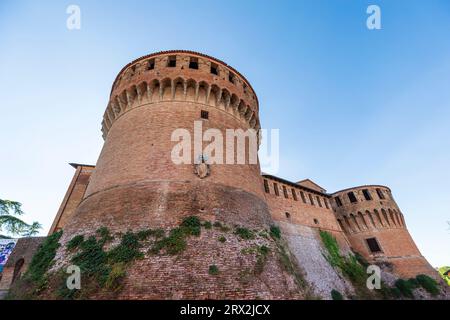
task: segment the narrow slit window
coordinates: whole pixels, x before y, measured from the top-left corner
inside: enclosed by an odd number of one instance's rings
[[[311,194],[308,194],[311,206],[312,205],[314,205],[314,203],[313,198]]]
[[[348,197],[351,203],[356,203],[357,201],[357,199],[354,193],[353,192],[349,192],[348,195]]]
[[[283,189],[284,197],[287,198],[288,198],[288,193],[286,188],[283,184]]]
[[[384,195],[381,190],[382,189],[377,188],[376,191],[379,198],[380,199],[382,200],[385,199]]]
[[[264,181],[264,188],[266,193],[270,193],[269,185],[267,180],[265,178]]]
[[[328,201],[325,197],[324,200],[324,201],[326,209],[329,209]]]
[[[337,206],[340,207],[342,206],[342,202],[340,198],[338,196],[334,198]]]
[[[276,196],[279,196],[279,192],[278,185],[277,183],[272,184],[274,185],[274,191]]]
[[[301,190],[300,193],[303,203],[307,204],[306,203],[306,198],[303,192]]]
[[[291,216],[289,212],[285,212],[285,214],[286,218],[290,219]]]
[[[296,201],[298,201],[297,195],[295,189],[292,188],[291,190],[293,199]]]
[[[319,224],[319,223],[318,219],[313,219],[313,220],[315,224]]]
[[[368,189],[364,189],[362,190],[363,194],[363,195],[365,199],[365,200],[370,201],[368,200],[372,200],[372,198]]]
[[[189,67],[191,69],[197,69],[199,68],[198,59],[199,58],[192,57],[190,58]]]
[[[321,208],[322,206],[322,204],[319,196],[316,196],[317,203],[318,203]]]

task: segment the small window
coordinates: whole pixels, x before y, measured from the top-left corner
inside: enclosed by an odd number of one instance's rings
[[[176,67],[176,56],[169,56],[167,66],[170,67]]]
[[[313,219],[313,220],[315,224],[319,224],[319,223],[318,219]]]
[[[214,63],[211,63],[211,66],[210,70],[211,74],[218,75],[218,65]]]
[[[155,67],[155,59],[150,59],[149,61],[148,59],[147,66],[147,70],[153,70]]]
[[[209,119],[209,112],[204,110],[201,110],[201,118],[203,119],[207,119],[205,120]]]
[[[292,188],[291,190],[293,199],[296,201],[298,201],[297,196],[295,189]]]
[[[191,57],[190,59],[189,66],[190,69],[198,69],[198,58]]]
[[[368,189],[364,189],[362,190],[363,194],[363,195],[365,199],[365,200],[370,201],[368,200],[372,200],[372,198]]]
[[[370,253],[374,253],[381,252],[382,251],[376,238],[367,238],[366,241],[368,245],[369,249],[372,252]]]
[[[136,66],[137,65],[133,65],[130,69],[131,71],[130,72],[130,76],[133,76],[135,74]]]
[[[229,82],[234,83],[235,81],[235,77],[233,73],[229,72],[228,78]]]
[[[354,193],[352,192],[348,192],[348,197],[351,203],[356,203],[357,201],[357,199]]]
[[[243,86],[243,90],[245,94],[247,91],[247,86],[244,82]]]
[[[314,205],[314,203],[313,198],[311,194],[308,194],[311,206],[312,205]]]
[[[285,212],[285,214],[286,218],[290,219],[291,216],[289,212]]]
[[[306,199],[304,194],[301,190],[300,193],[303,203],[307,204],[306,203]]]
[[[321,208],[322,206],[322,204],[319,196],[316,196],[317,203],[318,203]]]
[[[283,184],[283,189],[284,197],[287,198],[288,198],[288,193],[286,188]]]
[[[274,183],[274,191],[277,197],[278,196],[279,196],[278,184],[276,183]]]
[[[338,196],[334,198],[337,206],[340,207],[342,206],[342,202],[340,198]]]
[[[268,182],[265,178],[264,180],[264,188],[266,193],[270,193],[269,184],[268,186]]]
[[[385,199],[384,194],[383,194],[381,189],[377,188],[376,191],[379,198],[379,199],[383,199],[381,200]]]
[[[324,202],[327,210],[328,209],[329,209],[328,201],[325,197],[324,200]]]

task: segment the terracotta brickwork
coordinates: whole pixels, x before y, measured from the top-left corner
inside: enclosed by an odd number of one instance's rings
[[[22,274],[26,271],[31,261],[34,254],[45,238],[43,237],[30,237],[28,238],[22,238],[18,239],[13,251],[10,256],[4,268],[0,282],[0,293],[3,291],[7,291],[14,282],[15,281],[20,278]]]
[[[404,277],[411,277],[423,273],[439,278],[436,272],[421,254],[407,230],[404,217],[393,197],[390,189],[384,186],[362,186],[337,192],[332,195],[333,199],[331,202],[336,213],[336,218],[342,229],[344,229],[353,249],[361,254],[370,261],[385,261],[393,264],[396,273]],[[375,243],[371,249],[370,242]]]
[[[178,142],[172,135],[176,129],[185,129],[194,137],[194,121],[200,121],[203,131],[212,128],[218,129],[225,138],[227,129],[260,129],[258,100],[249,82],[237,71],[220,60],[196,52],[184,51],[167,51],[149,55],[133,61],[122,69],[114,82],[102,123],[104,144],[96,166],[77,165],[75,175],[51,229],[50,233],[62,228],[64,232],[61,239],[62,245],[57,255],[58,265],[67,260],[63,245],[77,234],[91,235],[100,227],[106,226],[113,232],[135,231],[150,228],[169,229],[179,225],[184,217],[195,215],[204,220],[257,230],[267,229],[274,224],[279,225],[299,265],[303,264],[310,282],[317,284],[319,295],[328,297],[335,281],[341,281],[323,257],[318,230],[326,230],[335,236],[344,252],[354,249],[370,260],[379,260],[391,262],[400,275],[412,275],[420,273],[436,274],[421,255],[407,231],[403,215],[393,199],[389,188],[381,186],[360,187],[331,194],[309,179],[294,183],[271,175],[261,174],[259,163],[229,164],[210,164],[205,175],[200,175],[194,163],[174,164],[170,153]],[[244,282],[238,275],[255,261],[241,255],[246,243],[234,239],[218,244],[216,230],[209,230],[190,240],[187,251],[177,257],[149,256],[136,262],[129,271],[119,298],[191,299],[212,298],[247,299],[264,298],[273,299],[302,297],[292,286],[293,278],[282,270],[274,255],[270,257],[262,275],[262,281]],[[216,264],[222,272],[216,277],[207,274],[209,264]],[[366,239],[375,238],[380,250],[372,253]],[[194,160],[203,155],[194,149],[192,140],[190,158]],[[342,290],[350,290],[347,283],[340,283]],[[349,192],[354,192],[354,198],[349,199]],[[378,200],[379,192],[386,198]],[[235,144],[232,150],[236,156],[237,150]],[[366,201],[367,191],[371,199]]]

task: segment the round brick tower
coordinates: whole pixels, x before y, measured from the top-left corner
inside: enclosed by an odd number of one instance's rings
[[[406,227],[404,217],[393,197],[390,189],[385,186],[371,185],[347,189],[334,193],[332,202],[338,222],[346,234],[354,251],[360,253],[369,261],[383,261],[391,263],[394,268],[394,272],[403,277],[410,277],[424,273],[436,278],[437,273],[420,253]]]
[[[263,192],[259,164],[242,164],[211,164],[209,176],[202,178],[195,174],[195,164],[175,164],[171,157],[172,150],[177,143],[170,138],[176,129],[187,129],[194,140],[194,120],[201,124],[204,132],[210,127],[219,129],[223,134],[225,144],[226,129],[256,129],[260,128],[258,116],[258,101],[252,87],[244,77],[223,62],[202,54],[184,51],[169,51],[153,54],[137,59],[123,68],[114,82],[102,124],[102,131],[105,142],[83,200],[74,219],[87,224],[105,224],[116,230],[147,226],[170,226],[178,223],[183,216],[198,215],[214,217],[222,221],[260,226],[267,224],[270,219]],[[193,140],[191,160],[196,160],[201,154],[195,153]]]
[[[265,265],[261,270],[261,261],[243,254],[251,241],[260,241],[252,245],[271,245],[269,237],[242,242],[232,229],[240,227],[254,231],[268,229],[272,221],[265,199],[259,161],[250,163],[249,156],[240,164],[225,164],[209,163],[194,146],[195,124],[202,126],[203,132],[210,128],[223,133],[224,150],[231,147],[225,141],[227,129],[256,130],[260,128],[257,98],[249,82],[237,71],[220,60],[199,53],[187,51],[165,51],[142,57],[126,65],[119,73],[112,87],[109,102],[103,117],[102,130],[105,142],[82,201],[65,225],[61,243],[65,243],[76,235],[95,234],[95,230],[105,226],[115,233],[161,228],[169,232],[189,216],[196,216],[213,224],[218,222],[231,228],[225,235],[216,227],[202,231],[200,237],[191,237],[185,252],[176,257],[146,254],[145,258],[136,262],[127,272],[127,277],[119,298],[148,298],[152,299],[181,298],[240,298],[245,299],[268,298],[300,298],[301,294],[292,275],[286,273],[275,254],[277,249],[273,247],[264,261]],[[179,142],[172,134],[180,129],[189,132],[192,139],[190,157],[194,161],[200,159],[199,163],[175,164],[172,156],[174,148]],[[253,274],[252,268],[259,263],[258,280],[244,280]],[[207,268],[215,264],[220,271],[219,275],[211,276]],[[64,244],[59,251],[60,262],[65,260]],[[236,140],[232,152],[236,157],[238,144]],[[211,142],[203,142],[204,148]]]

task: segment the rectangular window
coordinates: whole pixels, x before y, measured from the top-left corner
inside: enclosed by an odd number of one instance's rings
[[[328,208],[329,210],[329,206],[328,201],[325,197],[324,199],[324,202],[327,210]]]
[[[372,198],[368,189],[364,189],[362,190],[363,194],[363,195],[365,199],[365,200],[370,201],[368,200],[372,200]]]
[[[301,190],[300,193],[303,203],[307,204],[306,203],[306,199],[304,194]]]
[[[176,56],[169,56],[168,59],[167,66],[170,67],[176,67]]]
[[[314,205],[314,203],[313,198],[311,194],[308,194],[311,206],[312,205]]]
[[[234,83],[234,74],[230,72],[229,71],[229,75],[228,78],[229,82]]]
[[[287,198],[288,198],[288,193],[286,188],[283,184],[283,189],[284,197]]]
[[[270,193],[269,185],[267,180],[265,178],[264,181],[264,188],[266,193]]]
[[[201,118],[203,119],[207,119],[205,120],[209,119],[209,112],[204,110],[201,110]]]
[[[321,208],[322,206],[322,204],[319,197],[320,196],[316,196],[317,203],[318,203]]]
[[[153,70],[155,67],[155,59],[150,59],[149,61],[148,59],[147,66],[147,70]]]
[[[342,206],[342,202],[340,198],[338,196],[334,198],[337,206],[340,207]]]
[[[382,189],[377,188],[376,191],[379,198],[379,199],[383,199],[381,200],[385,199],[384,195],[381,190]]]
[[[295,189],[292,188],[291,190],[293,199],[296,201],[298,201],[297,196]]]
[[[198,69],[198,58],[191,57],[190,59],[189,66],[190,69]]]
[[[274,188],[274,191],[277,197],[278,196],[279,196],[278,184],[276,183],[273,184]]]
[[[368,245],[369,249],[372,252],[370,253],[374,253],[381,252],[382,251],[376,238],[367,238],[366,241]]]
[[[348,197],[351,203],[356,203],[357,201],[357,199],[354,193],[352,192],[348,192]]]
[[[210,70],[211,74],[218,75],[218,66],[217,64],[211,63],[211,67]]]

